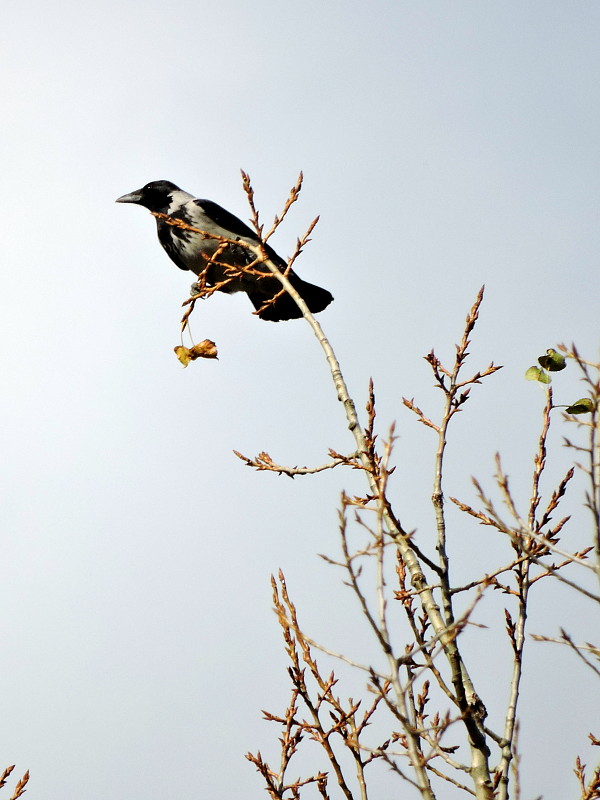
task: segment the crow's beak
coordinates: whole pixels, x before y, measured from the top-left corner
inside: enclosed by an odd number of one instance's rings
[[[117,198],[115,202],[120,203],[138,203],[142,200],[142,196],[141,189],[133,192],[129,193]]]

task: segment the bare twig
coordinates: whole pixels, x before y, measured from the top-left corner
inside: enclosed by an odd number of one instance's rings
[[[314,474],[337,467],[341,465],[348,465],[359,469],[363,468],[357,460],[357,453],[346,456],[335,454],[330,451],[330,455],[334,455],[333,461],[314,467],[291,467],[278,464],[273,461],[269,454],[263,451],[253,459],[247,457],[235,450],[234,454],[244,462],[247,466],[252,467],[260,471],[270,471],[287,475],[292,478],[297,475],[305,475]]]

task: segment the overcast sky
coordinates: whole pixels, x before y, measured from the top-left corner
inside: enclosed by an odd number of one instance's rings
[[[491,484],[494,452],[501,450],[519,496],[524,500],[544,394],[521,377],[538,354],[561,341],[576,341],[592,359],[598,351],[600,5],[595,0],[330,2],[106,0],[102,3],[20,1],[5,8],[0,32],[2,77],[1,291],[2,617],[0,764],[32,770],[31,800],[74,800],[265,797],[261,782],[243,756],[250,749],[274,758],[276,730],[261,721],[261,708],[280,711],[289,693],[281,644],[271,606],[269,575],[282,567],[310,631],[336,649],[350,648],[359,636],[351,597],[316,553],[337,554],[337,505],[341,489],[358,489],[357,476],[340,471],[297,480],[252,472],[232,455],[233,448],[252,455],[264,449],[286,464],[321,464],[329,447],[348,453],[354,448],[317,342],[303,321],[275,324],[259,321],[245,296],[215,297],[194,313],[193,336],[217,341],[220,360],[181,367],[173,354],[190,277],[174,267],[157,243],[154,221],[142,208],[114,204],[115,198],[152,180],[167,179],[248,218],[238,169],[250,171],[265,221],[279,209],[301,169],[306,179],[301,200],[272,243],[284,257],[316,214],[322,217],[297,272],[331,290],[336,302],[320,316],[362,411],[370,375],[375,379],[382,429],[398,420],[396,494],[400,516],[427,547],[431,541],[432,436],[401,407],[404,394],[435,415],[441,406],[422,357],[433,348],[449,358],[480,285],[487,291],[472,355],[475,370],[494,360],[506,367],[483,386],[455,427],[448,491],[473,501],[472,473]],[[533,644],[523,693],[523,798],[576,796],[573,762],[598,718],[592,703],[574,700],[570,683],[585,688],[588,677],[572,657]],[[491,533],[456,520],[453,542],[461,570],[490,571],[508,551]],[[478,619],[491,627],[474,637],[475,671],[498,712],[506,695],[506,674],[496,665],[492,608]],[[533,602],[531,629],[551,635],[581,612],[563,595],[559,609]],[[556,429],[556,476],[569,464]],[[548,722],[549,706],[565,720],[561,738]],[[585,525],[567,542],[574,547],[588,542]],[[474,542],[491,556],[471,565]]]

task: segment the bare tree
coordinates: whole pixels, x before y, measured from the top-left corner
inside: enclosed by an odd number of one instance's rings
[[[526,375],[547,387],[531,478],[530,501],[519,508],[498,454],[494,487],[487,488],[474,479],[477,504],[448,496],[445,487],[448,433],[457,414],[463,411],[474,389],[501,369],[492,363],[482,368],[469,368],[469,348],[483,300],[483,287],[469,311],[452,363],[444,364],[432,350],[426,357],[434,383],[445,399],[439,419],[425,413],[414,398],[404,398],[404,405],[434,436],[432,489],[435,530],[417,534],[404,528],[388,491],[388,480],[393,471],[394,425],[382,440],[377,431],[375,391],[371,382],[365,422],[361,422],[334,350],[318,322],[282,272],[269,260],[264,246],[297,200],[302,184],[302,174],[281,211],[266,234],[257,212],[249,176],[241,173],[259,245],[244,244],[255,256],[248,269],[259,279],[267,266],[295,301],[323,350],[353,441],[352,453],[329,452],[329,462],[313,467],[288,466],[275,462],[266,451],[253,458],[236,453],[250,467],[294,477],[342,467],[361,472],[365,486],[361,496],[342,495],[340,513],[340,557],[326,560],[340,570],[356,598],[358,613],[370,630],[379,653],[378,667],[370,657],[361,662],[312,639],[302,626],[282,572],[272,580],[273,600],[289,660],[290,702],[281,713],[263,712],[279,729],[280,755],[277,764],[268,763],[259,752],[249,754],[273,800],[294,800],[310,790],[323,797],[368,798],[376,764],[386,765],[406,787],[405,795],[430,799],[444,797],[449,787],[483,800],[519,798],[518,711],[528,633],[527,620],[532,590],[541,581],[555,581],[584,596],[593,615],[600,598],[600,363],[585,361],[574,347],[548,351]],[[506,637],[512,656],[510,691],[501,726],[488,725],[486,702],[476,688],[462,631],[475,627],[473,612],[490,592],[501,592],[507,601],[495,636]],[[497,532],[507,542],[507,559],[467,584],[457,585],[452,572],[455,556],[448,541],[448,501],[471,518]],[[540,482],[549,462],[548,435],[559,411],[554,402],[550,373],[560,371],[568,361],[577,366],[587,395],[564,409],[565,424],[577,427],[576,437],[564,440],[577,459],[549,494],[542,491]],[[592,536],[573,553],[560,543],[569,516],[560,517],[561,504],[577,469],[587,480],[585,504],[592,517]],[[324,672],[317,658],[319,652],[364,673],[365,695],[360,699],[340,699],[335,671]],[[600,647],[589,642],[578,643],[562,628],[557,635],[535,633],[537,641],[566,646],[597,676]],[[296,756],[309,739],[321,748],[325,765],[301,778],[290,775]],[[578,757],[574,766],[582,800],[600,799],[600,768],[589,775]],[[181,327],[184,331],[196,303],[219,289],[199,276],[200,291],[188,301]],[[216,349],[212,342],[185,349],[190,358],[215,356]],[[288,270],[310,238],[317,219],[297,242]],[[224,239],[205,269],[211,266],[233,241]],[[227,270],[225,280],[234,280],[242,268],[220,264]],[[167,223],[210,236],[179,221],[166,218]],[[590,733],[593,746],[600,742]]]

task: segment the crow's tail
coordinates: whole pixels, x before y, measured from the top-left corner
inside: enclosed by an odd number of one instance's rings
[[[288,279],[307,305],[312,313],[317,313],[323,310],[332,302],[333,298],[330,292],[320,287],[304,281],[293,273]],[[289,294],[285,292],[258,314],[261,319],[271,321],[281,321],[299,318],[303,315],[298,306]],[[275,296],[275,291],[268,292],[270,293],[258,292],[247,293],[256,310],[260,310],[267,300]]]

